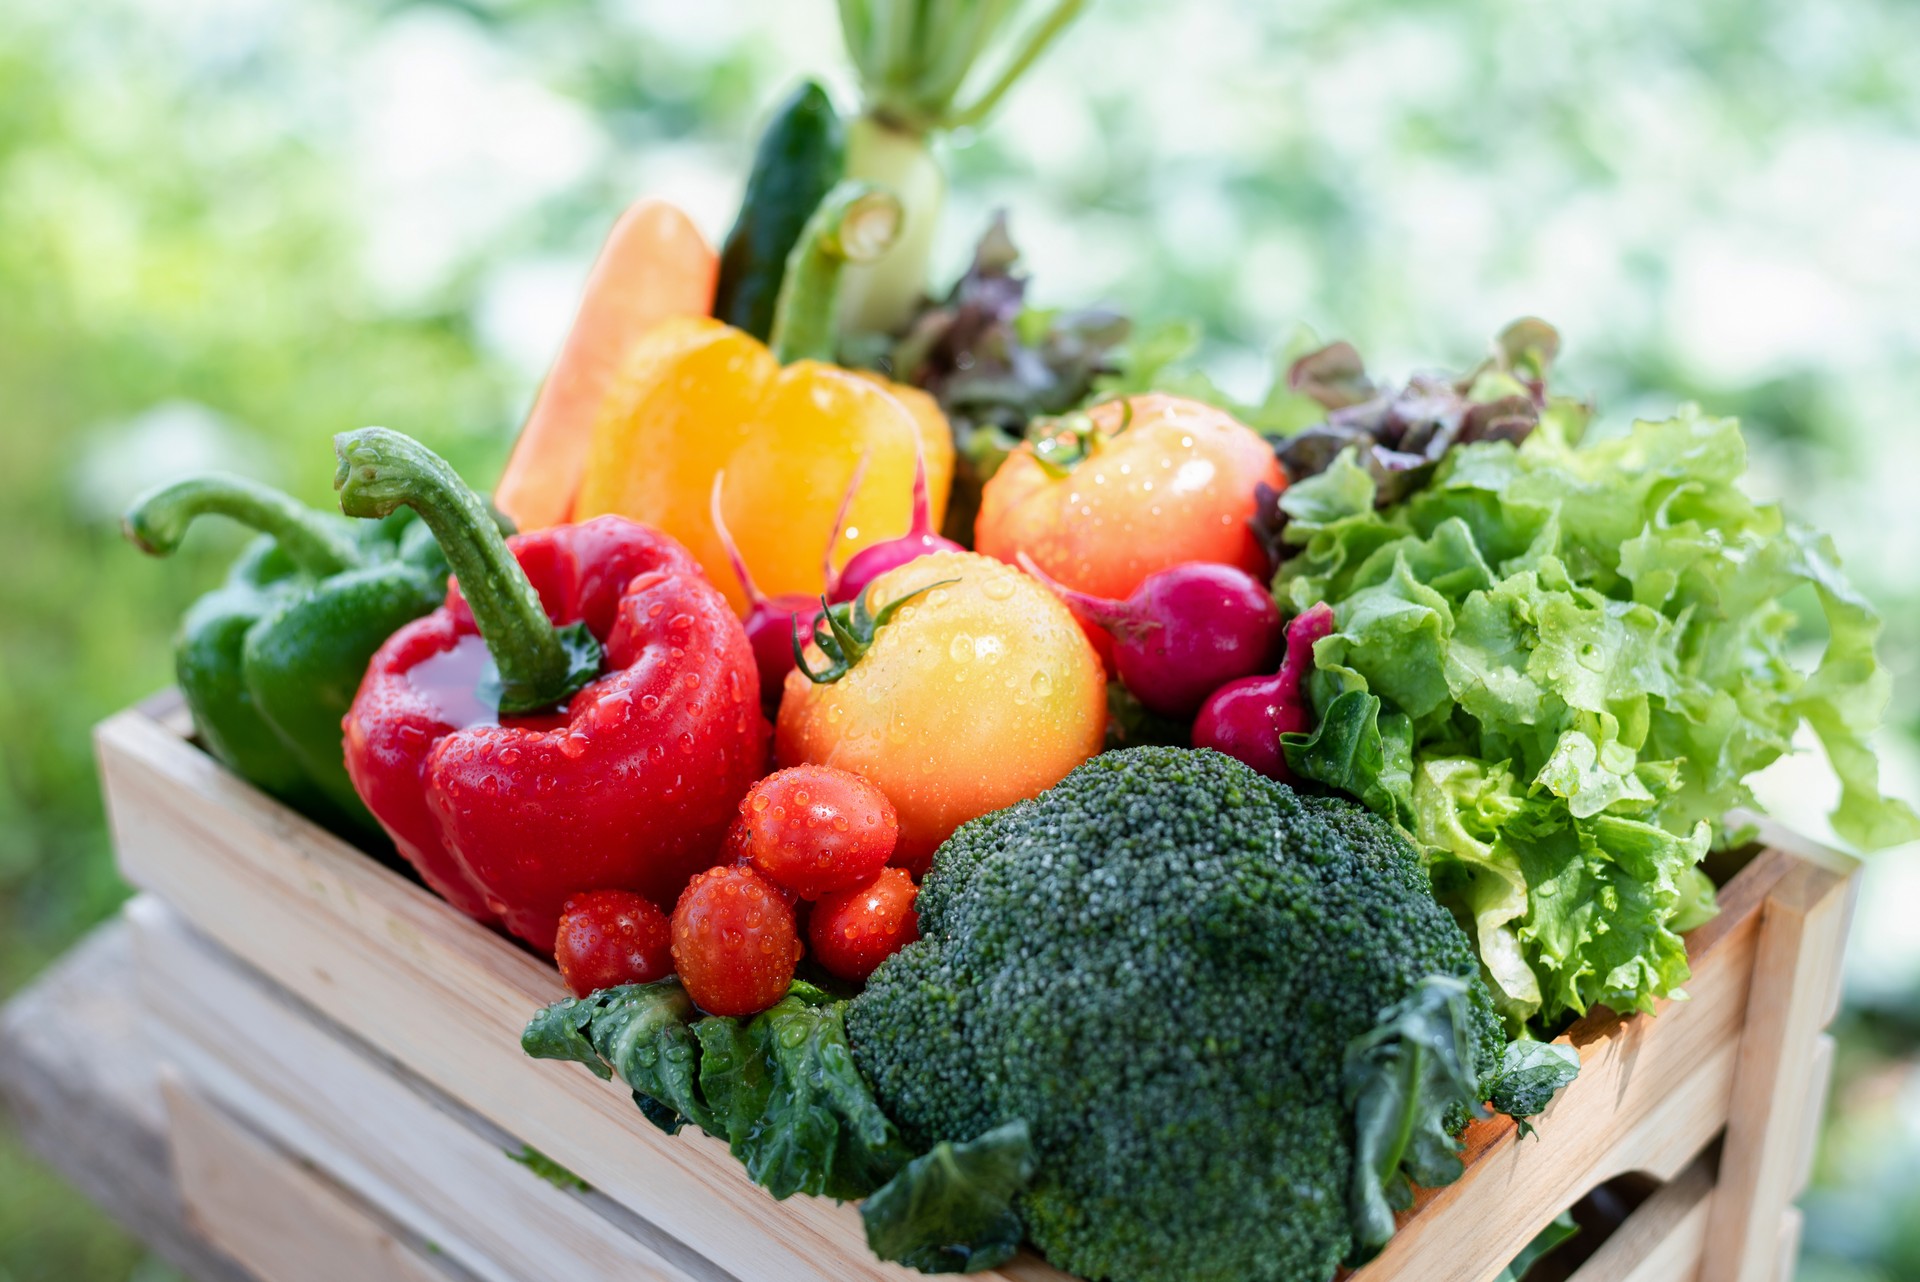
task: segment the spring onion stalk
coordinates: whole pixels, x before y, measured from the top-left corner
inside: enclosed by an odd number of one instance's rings
[[[905,211],[898,241],[878,262],[849,268],[843,283],[842,332],[893,332],[905,322],[926,290],[930,256],[946,191],[946,173],[938,151],[940,135],[979,124],[1086,4],[1080,0],[838,0],[843,33],[862,88],[864,109],[848,130],[847,175],[897,193]]]

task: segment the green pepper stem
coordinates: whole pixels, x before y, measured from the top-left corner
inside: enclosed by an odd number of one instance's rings
[[[833,188],[808,220],[789,258],[776,305],[769,346],[782,365],[805,359],[832,361],[835,355],[836,322],[842,273],[848,264],[872,263],[886,253],[900,235],[903,215],[901,203],[893,193],[869,183],[845,181]]]
[[[466,485],[446,461],[414,439],[386,428],[370,427],[334,437],[337,464],[334,482],[343,511],[354,517],[383,518],[402,506],[413,508],[434,535],[456,577],[499,673],[500,711],[528,712],[556,705],[583,686],[581,657],[573,652],[580,628],[558,629],[550,622],[536,590],[507,546],[484,500]],[[591,680],[599,665],[597,646],[585,678]]]
[[[320,513],[305,506],[279,490],[242,477],[215,473],[182,480],[147,492],[128,509],[121,522],[124,535],[144,552],[158,557],[175,553],[194,520],[202,515],[221,515],[270,536],[301,571],[321,579],[363,565],[363,555],[348,534]]]

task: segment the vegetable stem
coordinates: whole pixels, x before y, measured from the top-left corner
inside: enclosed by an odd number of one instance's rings
[[[830,362],[835,356],[837,315],[842,274],[847,264],[875,262],[900,236],[902,204],[892,193],[870,183],[847,180],[829,192],[806,225],[789,259],[776,307],[769,346],[782,365],[806,358]]]
[[[601,647],[581,623],[558,629],[550,621],[537,591],[505,542],[484,500],[466,485],[446,461],[416,440],[388,429],[371,427],[335,436],[337,463],[334,483],[344,512],[354,517],[381,518],[404,506],[413,508],[434,535],[458,580],[497,671],[499,711],[510,714],[533,712],[559,704],[599,674]]]
[[[246,478],[224,474],[210,474],[173,483],[146,493],[127,511],[122,521],[124,536],[149,555],[166,556],[176,551],[193,521],[201,515],[222,515],[270,536],[301,571],[322,579],[362,565],[364,557],[351,538],[328,519],[278,490]]]

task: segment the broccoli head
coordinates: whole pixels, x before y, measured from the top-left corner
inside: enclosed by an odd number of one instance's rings
[[[1017,1120],[1029,1126],[1039,1167],[1017,1203],[1031,1240],[1061,1269],[1114,1282],[1323,1282],[1354,1250],[1355,1115],[1349,1061],[1356,1041],[1374,1035],[1368,1057],[1384,1053],[1377,1029],[1394,1008],[1411,1009],[1425,981],[1445,976],[1475,1080],[1496,1068],[1504,1043],[1469,940],[1433,897],[1418,855],[1384,821],[1345,801],[1301,796],[1216,752],[1147,747],[1098,756],[1045,795],[965,825],[940,850],[918,900],[922,937],[883,964],[847,1012],[854,1059],[914,1146],[966,1141]],[[1396,1153],[1380,1176],[1390,1184],[1404,1173]],[[1466,1094],[1448,1124],[1464,1122]]]

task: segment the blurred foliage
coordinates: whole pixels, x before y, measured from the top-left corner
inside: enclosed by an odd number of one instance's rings
[[[799,71],[840,67],[830,0],[741,0],[693,8],[668,0],[8,0],[0,6],[0,446],[0,716],[14,731],[0,741],[0,996],[9,993],[126,893],[112,874],[88,744],[89,725],[168,681],[167,641],[180,608],[214,581],[238,536],[201,529],[174,564],[147,563],[117,539],[113,516],[137,488],[201,466],[228,466],[329,502],[330,434],[374,421],[417,433],[487,480],[561,331],[596,242],[624,200],[645,190],[675,196],[715,233],[729,220],[758,115]],[[1112,302],[1149,317],[1192,315],[1206,326],[1208,367],[1234,391],[1257,394],[1274,344],[1299,325],[1360,342],[1386,373],[1463,364],[1512,315],[1542,313],[1568,337],[1567,382],[1593,391],[1613,418],[1689,396],[1746,419],[1756,447],[1756,482],[1835,532],[1857,576],[1889,611],[1889,659],[1905,675],[1920,657],[1920,511],[1898,481],[1920,464],[1920,310],[1920,7],[1903,0],[1540,3],[1536,0],[1102,0],[956,162],[941,262],[955,272],[993,207],[1009,206],[1043,306]],[[1916,1031],[1884,1015],[1856,1020],[1809,1237],[1808,1278],[1920,1279],[1920,1108],[1910,1062]],[[126,1279],[138,1255],[0,1137],[0,1281]],[[1920,682],[1907,679],[1897,716],[1920,738]]]

